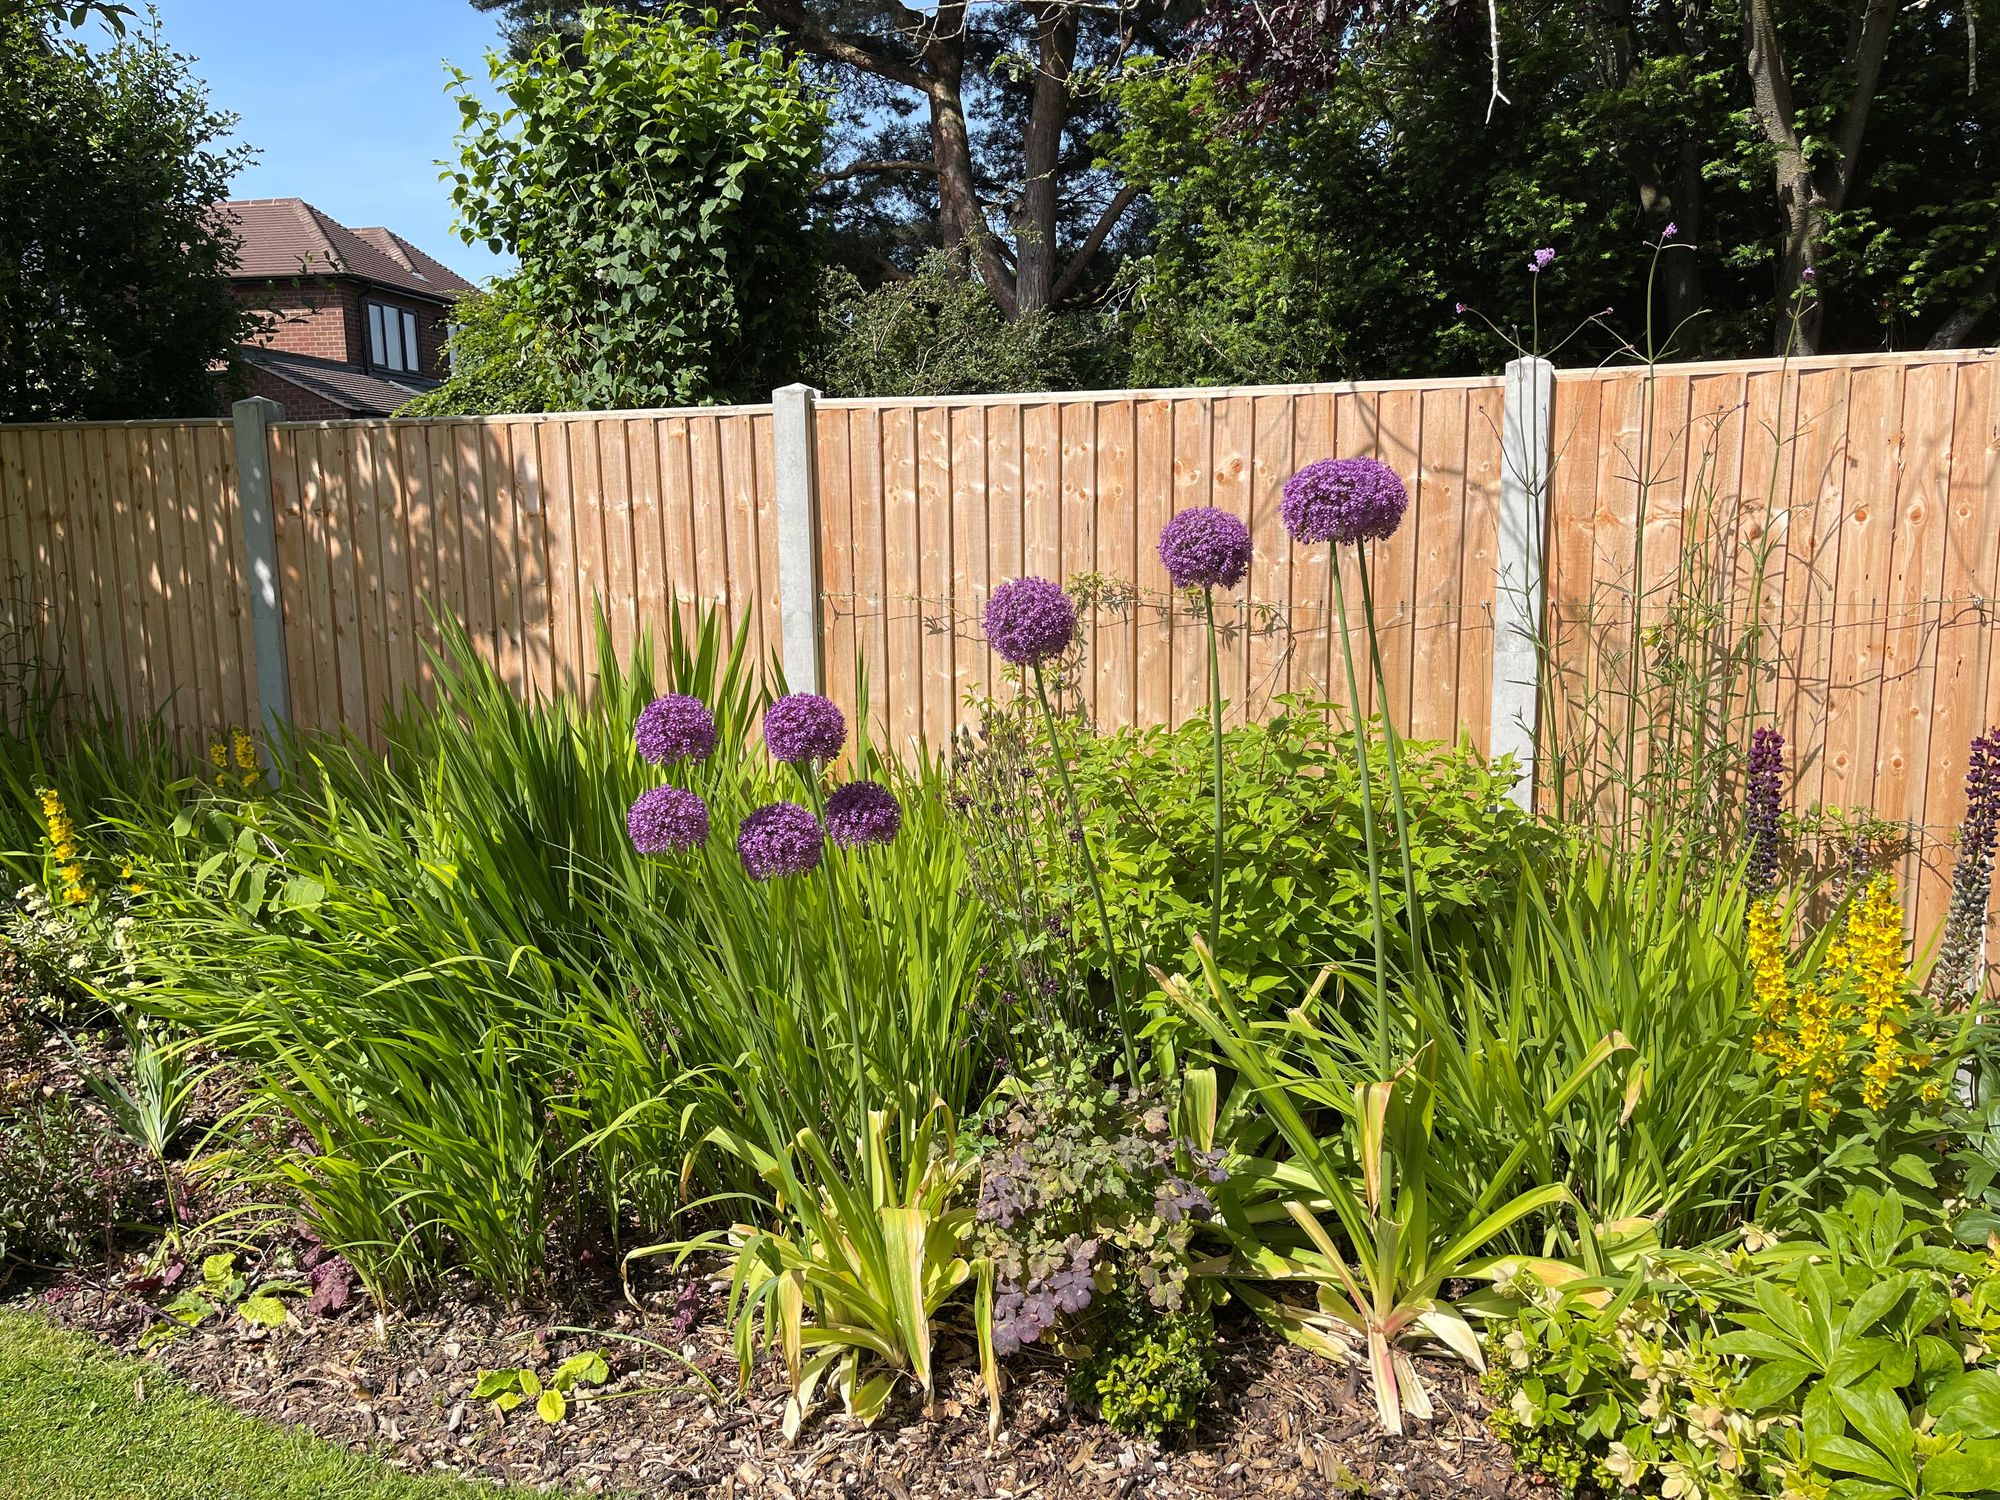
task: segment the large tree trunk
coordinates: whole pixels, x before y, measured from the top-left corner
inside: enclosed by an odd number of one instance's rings
[[[1853,0],[1845,60],[1854,80],[1834,137],[1834,147],[1817,170],[1807,161],[1794,107],[1788,65],[1777,28],[1773,0],[1747,0],[1746,63],[1752,87],[1753,117],[1774,152],[1774,186],[1784,224],[1780,250],[1778,291],[1780,315],[1773,335],[1776,352],[1818,353],[1823,320],[1822,292],[1811,273],[1833,215],[1844,207],[1856,175],[1860,154],[1896,12],[1894,0]],[[1797,339],[1789,338],[1796,308]]]
[[[1025,177],[1011,223],[1015,241],[1015,314],[1024,315],[1050,306],[1056,281],[1058,186],[1057,177],[1063,136],[1071,108],[1070,83],[1077,43],[1077,24],[1072,6],[1056,2],[1033,7],[1037,36],[1037,66],[1032,87],[1024,150]]]
[[[979,201],[962,93],[965,0],[955,0],[938,8],[938,26],[924,46],[925,90],[930,100],[932,146],[939,187],[940,239],[944,250],[965,260],[968,256],[1005,316],[1012,318],[1016,310],[1015,287]]]
[[[1788,68],[1777,30],[1772,0],[1747,0],[1746,63],[1752,88],[1753,116],[1774,154],[1773,183],[1783,221],[1776,288],[1780,315],[1773,333],[1775,352],[1817,353],[1822,312],[1818,291],[1806,274],[1825,231],[1825,210],[1797,129]],[[1792,337],[1790,310],[1796,298],[1797,337]]]

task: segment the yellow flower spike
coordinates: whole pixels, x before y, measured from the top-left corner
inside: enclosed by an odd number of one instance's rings
[[[226,770],[229,763],[227,743],[219,739],[210,742],[208,749],[208,758],[212,766],[219,770]]]
[[[246,730],[237,727],[232,734],[232,747],[236,769],[240,772],[254,772],[258,767],[257,754],[255,744]]]

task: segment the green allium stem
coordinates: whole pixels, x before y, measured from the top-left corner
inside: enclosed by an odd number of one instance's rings
[[[1345,609],[1344,586],[1337,548],[1332,557],[1333,586],[1352,715],[1365,847],[1369,876],[1369,898],[1373,924],[1377,1058],[1382,1077],[1388,1078],[1392,1062],[1388,1038],[1386,940],[1380,888],[1380,861],[1374,818],[1365,716]]]
[[[828,924],[833,930],[836,961],[849,1030],[855,1090],[854,1107],[857,1126],[866,1137],[868,1105],[865,1066],[859,1014],[850,973],[838,882],[833,866],[834,851],[831,839],[825,835],[825,800],[816,765],[806,761],[797,769],[806,784],[824,839],[820,863],[828,899]]]
[[[1224,870],[1224,787],[1223,702],[1212,586],[1203,589],[1204,614],[1207,631],[1213,759],[1213,816],[1211,906],[1208,937],[1209,954],[1218,961],[1219,937],[1223,900]]]
[[[1413,860],[1413,848],[1409,833],[1407,813],[1400,777],[1400,739],[1389,708],[1388,691],[1381,655],[1372,598],[1372,587],[1365,546],[1356,548],[1368,643],[1385,735],[1389,788],[1396,825],[1406,901],[1406,918],[1410,927],[1414,963],[1421,968],[1425,961],[1424,944],[1425,930],[1424,913],[1417,896]]]
[[[1113,993],[1120,1010],[1119,1029],[1128,1079],[1134,1087],[1139,1083],[1137,1059],[1131,1033],[1131,1007],[1122,991],[1117,971],[1121,966],[1090,842],[1074,790],[1040,664],[1031,667],[1035,689],[1066,804],[1069,810],[1075,835],[1082,850],[1083,864],[1099,921],[1108,962],[1112,967]]]

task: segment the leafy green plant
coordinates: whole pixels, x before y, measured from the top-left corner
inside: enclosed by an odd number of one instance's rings
[[[1324,963],[1360,960],[1372,954],[1372,911],[1362,851],[1361,794],[1351,734],[1328,731],[1329,705],[1292,697],[1272,719],[1224,733],[1225,883],[1217,966],[1255,994],[1271,990],[1301,992]],[[1147,933],[1154,962],[1178,972],[1196,973],[1192,936],[1205,931],[1209,906],[1211,813],[1190,791],[1210,774],[1208,726],[1193,722],[1175,729],[1128,730],[1076,740],[1076,783],[1092,838],[1100,849],[1114,931]],[[1509,764],[1490,765],[1469,747],[1402,741],[1397,746],[1410,820],[1416,886],[1430,942],[1441,952],[1472,950],[1491,938],[1495,914],[1511,907],[1523,868],[1554,849],[1553,835],[1504,796],[1514,777]],[[1400,879],[1389,879],[1379,888],[1393,943],[1403,947],[1409,920]],[[1388,824],[1388,746],[1377,736],[1370,744],[1371,783],[1380,819]],[[1047,900],[1054,907],[1081,905],[1067,890],[1075,877],[1058,868]],[[1087,926],[1079,923],[1076,936],[1094,967],[1105,962]]]
[[[1100,1291],[1115,1290],[1166,1314],[1185,1305],[1189,1249],[1194,1232],[1215,1211],[1208,1191],[1225,1178],[1219,1153],[1174,1134],[1174,1109],[1161,1090],[1124,1089],[1100,1081],[1101,1059],[1057,1040],[1050,1058],[1003,1083],[989,1102],[990,1119],[980,1141],[980,1188],[971,1241],[995,1274],[993,1336],[998,1354],[1006,1355],[1085,1311]]]
[[[1113,1299],[1113,1309],[1092,1331],[1091,1353],[1071,1371],[1067,1385],[1073,1402],[1095,1407],[1101,1419],[1116,1430],[1158,1439],[1192,1430],[1210,1389],[1217,1356],[1213,1312],[1205,1302],[1163,1314],[1139,1297],[1129,1294]]]
[[[302,1280],[280,1277],[252,1279],[238,1268],[235,1253],[221,1250],[204,1258],[200,1268],[200,1283],[180,1291],[162,1307],[163,1320],[155,1324],[142,1339],[142,1347],[172,1340],[229,1311],[234,1311],[243,1321],[255,1327],[270,1329],[284,1326],[291,1316],[284,1297],[308,1295],[311,1288]]]
[[[1231,1253],[1199,1269],[1229,1278],[1239,1295],[1267,1321],[1303,1346],[1344,1361],[1350,1337],[1363,1344],[1379,1417],[1387,1430],[1401,1432],[1404,1414],[1427,1417],[1432,1408],[1407,1352],[1411,1345],[1436,1342],[1478,1368],[1482,1362],[1477,1339],[1463,1315],[1442,1293],[1447,1280],[1491,1279],[1496,1269],[1480,1255],[1517,1223],[1575,1201],[1560,1181],[1508,1196],[1521,1162],[1478,1181],[1478,1197],[1455,1213],[1451,1195],[1461,1171],[1447,1156],[1433,1165],[1439,1095],[1434,1056],[1428,1049],[1387,1079],[1373,1079],[1320,1045],[1303,1005],[1280,1022],[1260,1022],[1244,1014],[1203,952],[1204,995],[1184,980],[1154,971],[1171,1004],[1190,1020],[1237,1076],[1224,1140],[1233,1136],[1228,1185],[1219,1193],[1220,1219]],[[1252,1285],[1271,1281],[1311,1286],[1313,1306],[1299,1307]],[[1610,1054],[1608,1045],[1580,1067],[1579,1083]],[[1345,1242],[1344,1249],[1321,1219],[1330,1211]]]
[[[1574,1493],[1585,1481],[1634,1487],[1656,1478],[1687,1496],[1743,1492],[1830,1495],[1846,1500],[1991,1493],[2000,1482],[2000,1270],[1990,1257],[1955,1249],[1936,1225],[1908,1221],[1899,1198],[1861,1190],[1841,1209],[1815,1215],[1816,1238],[1764,1242],[1730,1256],[1681,1254],[1637,1266],[1624,1279],[1572,1279],[1556,1291],[1529,1287],[1524,1308],[1488,1345],[1495,1364],[1486,1386],[1498,1405],[1492,1423],[1522,1459]]]
[[[970,1209],[953,1205],[972,1175],[970,1163],[955,1159],[952,1122],[935,1106],[901,1131],[888,1111],[871,1111],[863,1138],[862,1165],[854,1181],[811,1128],[773,1148],[734,1132],[717,1130],[717,1142],[754,1167],[778,1200],[767,1225],[744,1223],[724,1234],[636,1251],[634,1257],[673,1252],[683,1257],[723,1239],[732,1257],[728,1315],[742,1378],[747,1382],[760,1342],[779,1352],[792,1385],[783,1423],[787,1437],[797,1435],[823,1382],[832,1384],[848,1414],[867,1424],[878,1419],[901,1378],[914,1382],[928,1406],[935,1394],[932,1323],[942,1304],[974,1276],[964,1253]],[[998,1429],[998,1375],[987,1333],[991,1313],[980,1313],[982,1365]],[[991,1269],[980,1269],[981,1309],[990,1308]]]
[[[552,1425],[562,1422],[569,1413],[570,1394],[579,1385],[602,1385],[609,1377],[609,1368],[601,1351],[585,1350],[565,1359],[544,1377],[532,1366],[480,1371],[470,1394],[472,1400],[490,1401],[495,1411],[504,1414],[531,1400],[542,1422]]]

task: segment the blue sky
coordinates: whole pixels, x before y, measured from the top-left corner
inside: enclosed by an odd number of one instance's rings
[[[288,0],[254,5],[242,0],[156,0],[163,39],[173,50],[191,55],[216,107],[239,114],[238,137],[262,153],[235,181],[234,197],[302,197],[349,226],[385,225],[475,282],[510,267],[504,258],[462,242],[452,230],[453,210],[437,161],[451,157],[459,118],[456,104],[445,93],[447,60],[484,84],[486,52],[500,44],[497,18],[474,10],[468,0]]]

